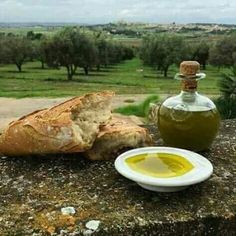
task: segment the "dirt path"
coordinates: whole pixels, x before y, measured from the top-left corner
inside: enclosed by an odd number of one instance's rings
[[[68,97],[66,98],[55,98],[51,99],[47,98],[26,98],[22,99],[6,98],[0,98],[0,130],[1,130],[10,122],[24,115],[34,111],[40,109],[56,105],[70,98]],[[113,100],[112,107],[115,108],[130,104],[125,101],[129,100],[133,100],[135,102],[131,104],[142,102],[146,97],[150,96],[147,94],[137,94],[135,95],[116,95]]]

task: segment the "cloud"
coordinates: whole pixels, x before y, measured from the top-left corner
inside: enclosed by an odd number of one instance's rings
[[[100,23],[111,22],[120,20],[137,21],[164,23],[175,22],[179,23],[198,22],[236,23],[236,1],[230,0],[200,0],[196,1],[186,0],[37,0],[0,0],[0,21],[5,22],[24,22],[28,21],[45,22],[68,22],[91,23]]]

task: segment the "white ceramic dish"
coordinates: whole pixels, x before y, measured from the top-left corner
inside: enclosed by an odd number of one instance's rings
[[[198,154],[187,150],[175,148],[167,147],[146,147],[144,148],[139,148],[128,151],[124,153],[117,157],[115,161],[115,167],[118,172],[125,177],[136,182],[142,187],[149,190],[159,192],[174,192],[182,190],[186,188],[191,185],[196,184],[205,180],[209,178],[213,171],[213,167],[210,161]],[[185,158],[192,163],[194,167],[192,170],[181,176],[166,178],[161,178],[149,176],[135,171],[131,169],[125,161],[128,158],[140,154],[144,154],[147,153],[166,153],[179,155]]]

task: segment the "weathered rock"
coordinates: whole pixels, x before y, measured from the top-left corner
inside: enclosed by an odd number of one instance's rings
[[[75,211],[74,207],[65,207],[61,209],[62,214],[65,215],[74,215],[76,211]]]
[[[66,156],[59,155],[47,157],[11,158],[0,158],[0,235],[81,235],[90,233],[94,235],[233,235],[235,231],[235,207],[236,137],[236,120],[223,121],[221,130],[210,151],[201,153],[214,164],[214,173],[208,181],[191,187],[184,191],[175,193],[160,193],[150,192],[141,188],[137,184],[122,177],[115,170],[112,161],[102,162],[91,162],[84,159],[79,154]],[[92,220],[97,220],[101,223],[96,231],[86,229],[86,223]],[[61,208],[73,205],[76,214],[70,215],[62,215]],[[149,127],[154,134],[155,127]],[[156,143],[161,146],[161,140]],[[158,134],[154,137],[158,139]]]
[[[96,220],[91,220],[89,221],[85,224],[86,228],[90,229],[94,231],[96,231],[98,228],[100,224],[100,221]]]

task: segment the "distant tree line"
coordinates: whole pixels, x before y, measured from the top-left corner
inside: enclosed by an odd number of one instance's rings
[[[112,64],[118,63],[124,60],[132,59],[134,56],[134,52],[132,48],[124,45],[113,40],[107,39],[99,33],[95,34],[81,32],[81,30],[77,28],[67,28],[50,37],[47,37],[41,34],[29,31],[26,36],[6,35],[0,35],[0,63],[5,64],[15,64],[19,72],[21,72],[23,64],[28,61],[37,60],[41,62],[41,68],[44,69],[46,65],[52,68],[56,68],[65,67],[67,71],[67,79],[72,80],[78,68],[83,68],[85,74],[87,75],[91,69],[95,68],[99,71],[102,66],[106,67]]]
[[[108,39],[101,33],[89,32],[85,32],[75,27],[70,27],[63,30],[52,36],[46,36],[40,33],[36,33],[29,31],[26,36],[19,36],[12,34],[0,34],[0,63],[5,64],[15,64],[19,72],[21,73],[23,64],[28,61],[32,61],[36,60],[41,62],[42,70],[46,66],[54,68],[66,67],[67,72],[67,77],[70,81],[76,73],[78,68],[82,68],[86,76],[92,68],[99,71],[101,67],[105,67],[134,57],[134,49],[124,45],[115,40]],[[204,71],[208,63],[219,68],[226,67],[236,67],[236,35],[226,36],[214,43],[209,42],[205,39],[197,41],[190,42],[182,37],[171,34],[151,34],[143,38],[142,44],[139,50],[139,54],[144,64],[151,66],[162,73],[167,78],[169,69],[173,65],[178,65],[183,60],[197,60],[201,65]]]
[[[201,65],[203,70],[205,70],[208,63],[219,68],[224,67],[236,67],[236,35],[226,36],[215,43],[208,42],[206,39],[195,42],[189,42],[180,36],[172,35],[150,35],[143,38],[142,44],[140,48],[139,54],[144,64],[154,67],[157,70],[161,71],[165,77],[167,77],[170,66],[174,65],[178,65],[183,60],[194,60],[198,61]]]

